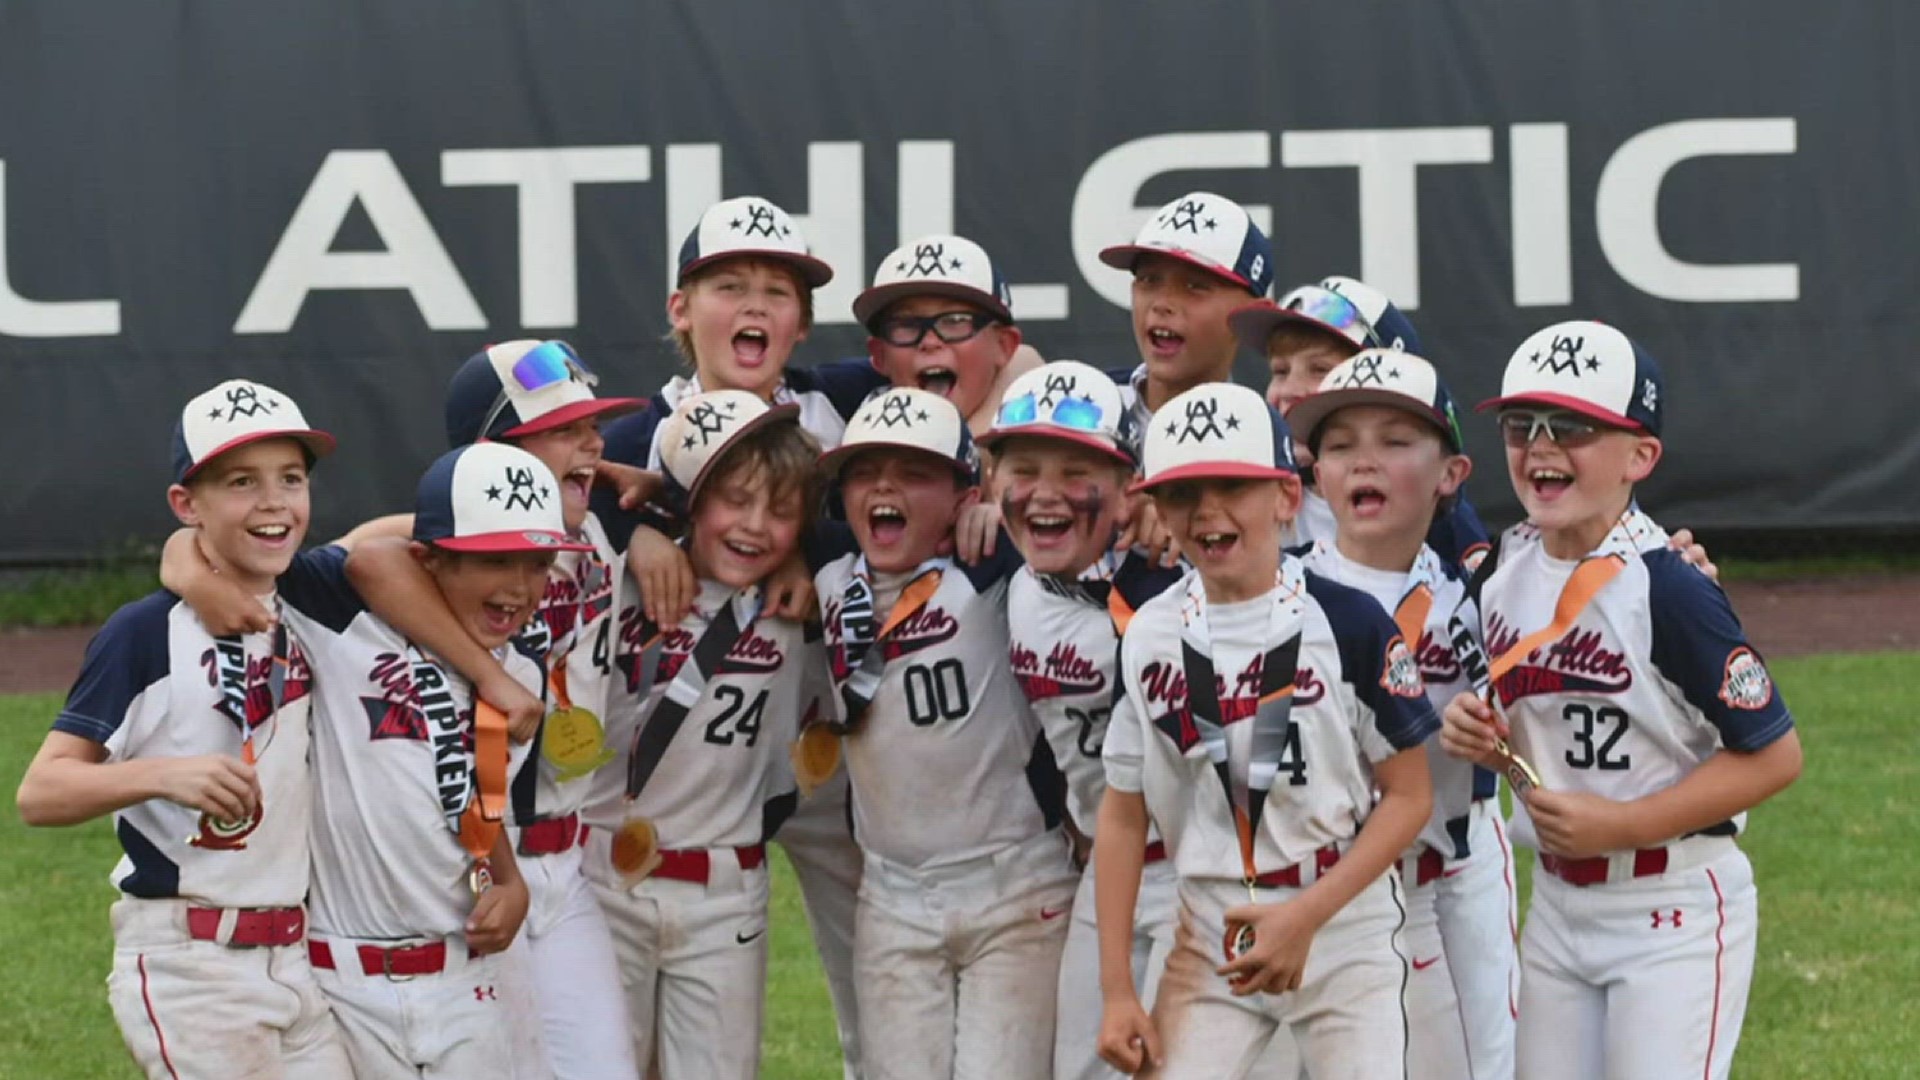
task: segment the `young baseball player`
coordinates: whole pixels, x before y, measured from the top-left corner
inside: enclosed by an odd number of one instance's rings
[[[1120,1070],[1174,1077],[1245,1076],[1279,1026],[1290,1027],[1306,1071],[1315,1078],[1403,1076],[1407,1043],[1401,989],[1410,973],[1395,940],[1404,918],[1402,884],[1389,870],[1418,833],[1432,809],[1429,776],[1420,744],[1438,727],[1411,652],[1386,614],[1366,595],[1313,575],[1279,547],[1300,498],[1287,425],[1257,392],[1230,384],[1209,384],[1181,394],[1159,408],[1144,439],[1144,487],[1196,571],[1133,615],[1119,657],[1123,691],[1103,749],[1108,781],[1094,841],[1104,1014],[1101,1055]],[[1138,1000],[1130,960],[1133,917],[1149,818],[1163,837],[1178,874],[1179,929],[1150,1018]]]
[[[1056,971],[1074,890],[1073,870],[1061,832],[1061,780],[1050,749],[1008,666],[1007,587],[1019,555],[1008,542],[994,559],[968,566],[950,558],[958,512],[977,498],[977,461],[967,427],[952,403],[924,390],[895,387],[869,400],[855,416],[840,447],[823,458],[860,549],[824,565],[817,578],[853,793],[855,833],[866,855],[855,936],[865,1072],[873,1080],[961,1076],[1046,1077],[1051,1067]]]
[[[1572,321],[1546,327],[1522,343],[1507,363],[1500,396],[1482,407],[1498,409],[1510,478],[1528,519],[1505,533],[1477,574],[1462,621],[1478,613],[1490,662],[1474,681],[1489,684],[1497,705],[1463,693],[1446,710],[1445,746],[1457,756],[1505,769],[1517,792],[1513,837],[1541,852],[1523,942],[1516,1073],[1519,1077],[1726,1077],[1730,1072],[1751,980],[1757,932],[1757,902],[1751,867],[1735,840],[1750,809],[1790,784],[1801,768],[1801,749],[1791,716],[1720,589],[1668,548],[1666,534],[1634,502],[1634,489],[1658,464],[1664,392],[1656,362],[1624,333],[1598,322]]]
[[[21,817],[30,825],[72,825],[112,813],[123,856],[110,878],[122,895],[112,909],[115,948],[108,998],[127,1045],[144,1074],[156,1078],[263,1075],[324,1079],[346,1075],[349,1068],[338,1029],[307,962],[305,940],[313,782],[308,763],[312,677],[304,644],[282,624],[273,632],[215,637],[177,596],[163,590],[121,608],[93,639],[70,695],[21,783],[17,798]],[[293,563],[309,522],[309,469],[335,442],[309,426],[291,398],[257,383],[231,379],[188,401],[174,430],[169,504],[211,563],[270,608],[277,603],[275,579]]]
[[[1391,349],[1366,349],[1336,365],[1313,394],[1292,403],[1288,424],[1314,456],[1319,489],[1337,522],[1337,534],[1316,540],[1299,554],[1307,571],[1367,593],[1391,614],[1427,685],[1428,699],[1442,706],[1470,683],[1450,644],[1449,618],[1464,594],[1464,575],[1425,540],[1472,469],[1461,444],[1452,399],[1432,365],[1409,353]],[[1475,781],[1492,775],[1445,754],[1435,738],[1425,746],[1434,795],[1432,815],[1399,863],[1408,916],[1402,939],[1412,965],[1405,992],[1409,1028],[1409,1076],[1439,1080],[1513,1076],[1513,1012],[1519,971],[1514,938],[1513,867],[1491,788]]]
[[[994,428],[981,439],[999,456],[994,477],[1006,530],[1026,561],[1008,585],[1011,666],[1065,776],[1069,828],[1073,831],[1078,861],[1086,861],[1105,784],[1100,752],[1113,702],[1119,637],[1133,610],[1181,576],[1132,551],[1121,556],[1112,549],[1134,467],[1119,389],[1105,374],[1084,364],[1062,360],[1018,378],[1007,390]],[[1116,1076],[1099,1057],[1098,949],[1091,872],[1082,874],[1060,963],[1053,1068],[1055,1080]],[[1142,999],[1149,1002],[1174,938],[1174,874],[1158,836],[1149,838],[1132,942],[1133,970]]]
[[[529,907],[508,830],[509,777],[520,774],[526,747],[510,747],[504,715],[476,705],[470,688],[434,651],[410,640],[370,611],[348,580],[341,548],[327,548],[295,566],[279,581],[287,624],[308,646],[317,679],[314,755],[317,776],[310,954],[319,982],[333,1003],[357,1077],[547,1075],[546,1060],[520,1041],[509,1004],[524,996],[527,973],[507,951]],[[555,552],[585,549],[566,537],[557,478],[533,455],[505,444],[483,443],[444,454],[422,475],[414,508],[414,551],[464,632],[531,689],[541,686],[540,667],[509,644],[537,610]]]
[[[817,625],[762,617],[762,584],[797,551],[817,496],[818,445],[798,426],[794,404],[771,406],[749,391],[717,390],[684,398],[662,429],[664,465],[688,508],[687,550],[701,578],[700,598],[682,622],[662,633],[641,615],[637,596],[623,597],[612,653],[618,686],[608,732],[621,751],[615,765],[591,781],[587,871],[614,930],[637,1059],[656,1061],[663,1080],[758,1076],[767,961],[768,876],[765,845],[795,805],[794,779],[787,760],[799,719],[825,690],[825,661]]]

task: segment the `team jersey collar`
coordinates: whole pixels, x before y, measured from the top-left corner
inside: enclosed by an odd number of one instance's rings
[[[674,376],[658,392],[666,407],[670,414],[684,399],[704,392],[697,376]],[[780,405],[798,402],[798,397],[785,381],[784,376],[774,389],[772,404]]]

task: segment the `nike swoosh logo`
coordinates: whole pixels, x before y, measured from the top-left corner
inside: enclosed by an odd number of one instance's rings
[[[1415,971],[1422,971],[1426,970],[1439,962],[1441,958],[1440,956],[1435,956],[1424,961],[1416,957],[1412,961],[1412,966]]]
[[[1067,912],[1069,908],[1050,909],[1043,906],[1040,912],[1040,918],[1044,921],[1049,921],[1059,917]]]
[[[750,934],[736,933],[736,942],[741,945],[748,944],[754,941],[764,935],[766,930],[763,928]]]

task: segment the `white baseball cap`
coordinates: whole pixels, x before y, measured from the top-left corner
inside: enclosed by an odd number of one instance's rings
[[[1214,193],[1192,192],[1163,206],[1145,223],[1132,243],[1108,247],[1098,253],[1102,262],[1117,269],[1131,270],[1140,254],[1153,253],[1175,257],[1231,281],[1258,297],[1265,297],[1273,281],[1273,253],[1268,238],[1238,203]]]
[[[336,444],[334,437],[310,426],[293,399],[267,386],[241,378],[223,382],[188,401],[176,423],[172,443],[173,482],[184,483],[216,456],[246,444],[273,438],[291,438],[300,442],[315,459],[331,453]]]
[[[1297,474],[1287,421],[1254,390],[1236,384],[1219,382],[1203,384],[1174,397],[1154,413],[1144,437],[1142,478],[1129,491],[1140,491],[1173,481],[1201,478],[1277,479]]]
[[[673,412],[662,424],[658,435],[664,469],[669,480],[685,493],[688,505],[715,465],[741,438],[774,422],[797,422],[801,407],[795,403],[771,405],[753,393],[731,388],[687,396],[677,403]]]
[[[1012,436],[1037,436],[1067,441],[1107,453],[1130,466],[1134,463],[1124,428],[1131,422],[1117,386],[1109,375],[1087,364],[1061,358],[1022,374],[1007,387],[990,431],[980,437],[980,444],[989,447]]]
[[[567,539],[558,485],[551,470],[533,454],[507,443],[481,442],[457,448],[441,456],[424,473],[417,488],[412,539],[447,549],[467,552],[588,551],[592,546]]]
[[[877,266],[871,286],[856,297],[851,306],[858,322],[868,327],[893,302],[911,296],[930,295],[956,298],[985,309],[1008,323],[1013,323],[1009,286],[982,246],[963,237],[942,234],[921,237],[890,252]]]
[[[1575,320],[1555,324],[1534,333],[1519,345],[1506,364],[1500,395],[1478,405],[1476,411],[1528,404],[1559,407],[1617,427],[1639,430],[1657,437],[1661,427],[1663,380],[1655,359],[1618,329],[1595,321]]]
[[[492,345],[469,357],[453,375],[446,393],[444,411],[449,444],[454,447],[483,439],[517,438],[565,425],[585,417],[615,415],[640,409],[646,401],[629,397],[597,397],[594,388],[598,380],[573,348],[564,341],[523,339]]]
[[[679,253],[678,284],[682,285],[699,269],[719,259],[737,256],[754,256],[783,261],[795,266],[812,289],[830,283],[834,272],[827,263],[811,255],[805,239],[788,214],[772,202],[754,195],[720,201],[707,209],[683,243]]]
[[[857,452],[878,447],[923,451],[948,460],[970,484],[979,482],[979,460],[968,426],[956,406],[940,395],[914,388],[895,387],[870,395],[848,424],[839,446],[823,455],[821,464],[829,478],[836,478],[848,457]]]
[[[1452,397],[1431,362],[1409,353],[1391,349],[1366,349],[1340,363],[1325,375],[1317,391],[1296,402],[1285,414],[1290,429],[1314,446],[1318,428],[1331,413],[1351,405],[1377,404],[1409,412],[1439,427],[1452,452],[1464,452]]]

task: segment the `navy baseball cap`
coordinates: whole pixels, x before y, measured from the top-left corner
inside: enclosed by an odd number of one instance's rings
[[[591,416],[603,416],[634,411],[646,404],[643,399],[623,397],[598,398],[593,389],[598,380],[569,344],[562,341],[518,340],[492,345],[468,358],[454,374],[447,388],[444,411],[449,444],[456,447],[486,439],[514,438],[533,434]]]
[[[1234,310],[1228,319],[1242,347],[1264,355],[1270,335],[1282,325],[1291,324],[1309,327],[1346,342],[1352,353],[1366,348],[1387,348],[1417,354],[1421,345],[1409,319],[1381,293],[1352,278],[1330,277],[1317,284],[1297,286],[1275,301],[1261,301]]]
[[[1128,489],[1137,492],[1178,480],[1209,478],[1274,479],[1297,475],[1288,423],[1257,391],[1233,383],[1205,383],[1176,396],[1156,411],[1147,426],[1142,453],[1142,478]]]
[[[739,256],[752,256],[785,262],[795,267],[811,288],[820,288],[831,281],[835,273],[829,265],[811,254],[803,236],[787,212],[764,198],[748,196],[721,201],[706,210],[684,241],[679,252],[677,285],[682,286],[700,269],[720,259]]]
[[[243,379],[227,380],[191,399],[183,409],[173,431],[171,452],[174,483],[184,483],[218,455],[251,443],[274,438],[293,438],[301,443],[314,460],[331,453],[336,444],[334,436],[309,426],[297,404],[288,396],[262,384]]]
[[[1141,254],[1151,253],[1173,257],[1228,280],[1257,297],[1264,297],[1272,286],[1273,250],[1266,235],[1239,204],[1215,193],[1192,192],[1164,206],[1148,219],[1132,243],[1107,247],[1098,254],[1102,262],[1117,269],[1131,270]]]
[[[1593,321],[1577,320],[1554,324],[1531,335],[1514,351],[1505,368],[1500,396],[1477,405],[1476,412],[1521,405],[1540,405],[1562,408],[1612,426],[1660,435],[1664,380],[1654,358],[1617,328]]]
[[[568,540],[557,482],[549,468],[537,457],[507,443],[481,442],[451,450],[435,461],[423,475],[417,487],[412,539],[446,549],[466,552],[589,551],[592,545]]]
[[[1465,452],[1452,396],[1431,363],[1415,355],[1394,349],[1366,349],[1343,361],[1326,375],[1317,391],[1295,403],[1285,416],[1292,430],[1302,435],[1310,447],[1316,446],[1320,427],[1331,414],[1350,405],[1374,404],[1395,408],[1417,416],[1438,428],[1453,454]]]

